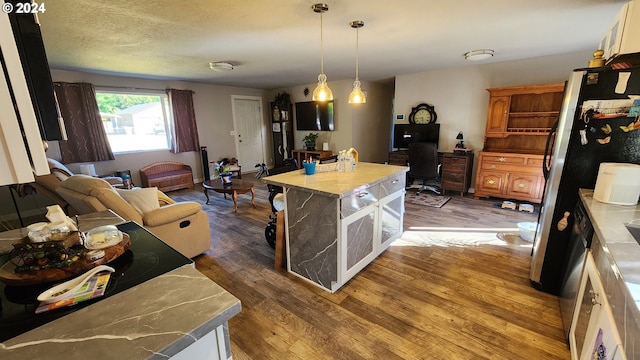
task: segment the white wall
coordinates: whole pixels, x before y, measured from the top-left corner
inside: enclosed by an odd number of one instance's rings
[[[264,96],[264,90],[179,81],[166,81],[138,78],[111,76],[51,69],[52,81],[73,82],[88,82],[97,87],[104,86],[112,87],[137,88],[163,90],[168,88],[181,89],[186,89],[194,91],[194,104],[198,130],[198,134],[201,146],[207,146],[209,160],[217,160],[224,157],[237,157],[234,138],[230,133],[233,129],[232,106],[231,95]],[[203,176],[200,153],[192,152],[173,154],[167,150],[115,155],[115,161],[94,162],[97,174],[105,174],[120,170],[129,169],[132,173],[132,179],[135,184],[141,184],[138,170],[142,167],[157,161],[178,161],[191,166],[194,172],[194,180],[201,180]],[[47,156],[60,159],[59,149],[56,142],[51,142]],[[69,164],[70,171],[79,172],[79,164]],[[264,151],[270,151],[269,147]]]
[[[482,150],[484,142],[484,135],[488,105],[489,95],[486,89],[494,87],[550,83],[566,81],[573,69],[585,67],[592,56],[591,52],[582,52],[561,55],[541,57],[524,60],[474,65],[462,68],[456,68],[397,76],[395,83],[395,113],[405,114],[405,120],[397,123],[408,123],[408,116],[412,108],[423,102],[433,105],[437,114],[437,123],[441,124],[439,147],[441,151],[452,151],[457,141],[455,138],[459,131],[463,131],[466,146],[474,149],[476,164],[478,151]],[[475,164],[472,182],[472,188],[475,180]]]
[[[335,131],[318,131],[317,149],[321,149],[323,142],[328,142],[330,150],[336,153],[340,150],[346,150],[353,146],[359,153],[360,161],[384,163],[388,159],[389,139],[392,118],[391,118],[393,90],[393,84],[381,84],[362,81],[362,88],[367,94],[367,104],[348,104],[348,96],[352,89],[353,80],[349,80],[329,81],[328,84],[334,95],[334,115]],[[295,131],[295,102],[312,101],[312,93],[317,84],[313,83],[298,86],[270,91],[265,104],[273,100],[277,92],[286,91],[291,94],[291,101],[294,106],[294,149],[301,149],[305,146],[301,139],[311,131]],[[303,92],[306,87],[309,91],[309,95],[305,97]],[[271,158],[268,163],[274,163]]]

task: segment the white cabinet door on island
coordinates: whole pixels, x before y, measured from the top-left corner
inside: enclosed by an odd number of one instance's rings
[[[285,216],[287,247],[288,271],[301,277],[331,292],[335,292],[351,278],[377,257],[394,240],[402,234],[402,228],[405,176],[408,167],[366,163],[359,163],[354,171],[317,173],[313,175],[305,175],[303,171],[295,171],[264,178],[265,182],[283,187],[285,199]]]

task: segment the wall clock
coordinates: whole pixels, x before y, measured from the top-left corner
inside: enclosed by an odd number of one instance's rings
[[[434,106],[425,103],[421,103],[415,107],[413,107],[411,112],[409,115],[409,122],[412,124],[428,124],[435,123],[437,119],[437,115],[434,109]]]

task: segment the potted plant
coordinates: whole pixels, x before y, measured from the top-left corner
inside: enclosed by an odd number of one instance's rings
[[[274,99],[274,101],[275,105],[279,107],[282,110],[288,110],[291,104],[291,98],[290,94],[285,91],[281,93],[277,93]]]
[[[216,171],[224,184],[230,184],[231,182],[232,176],[230,163],[223,160],[221,161],[216,163],[215,166]]]
[[[288,112],[289,109],[291,104],[291,95],[285,91],[281,92],[283,93],[277,93],[274,99],[274,103],[277,108],[281,111],[281,119],[283,120],[287,120],[289,119]]]
[[[303,139],[306,149],[310,151],[314,151],[315,149],[317,138],[319,137],[319,133],[308,133]]]

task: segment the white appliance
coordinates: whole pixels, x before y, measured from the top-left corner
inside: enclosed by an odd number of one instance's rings
[[[601,202],[620,205],[636,205],[640,196],[640,165],[624,163],[601,163],[598,172],[593,198]]]

